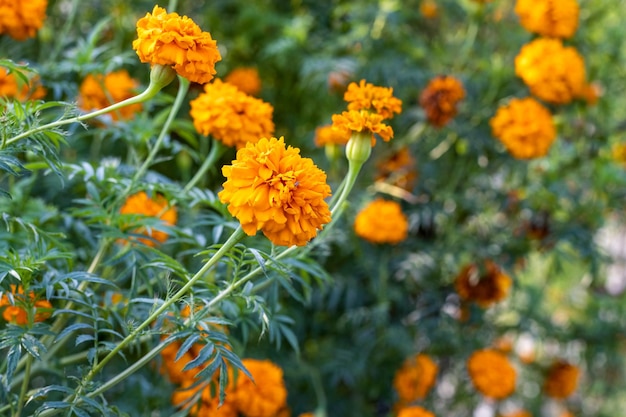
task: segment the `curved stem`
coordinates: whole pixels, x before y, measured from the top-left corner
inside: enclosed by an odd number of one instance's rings
[[[224,153],[228,148],[219,141],[217,140],[213,140],[211,149],[209,153],[201,166],[194,176],[187,184],[183,189],[182,194],[185,194],[191,190],[200,180],[206,173],[208,169],[212,167],[215,163]]]

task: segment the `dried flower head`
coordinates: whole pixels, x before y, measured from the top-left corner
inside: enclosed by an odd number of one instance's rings
[[[479,307],[486,308],[503,299],[508,295],[512,282],[510,277],[503,272],[494,262],[487,260],[482,268],[475,264],[471,264],[464,267],[456,278],[455,285],[456,290],[462,300],[475,302]]]
[[[254,382],[247,376],[242,373],[239,374],[237,380],[234,390],[234,403],[239,411],[247,417],[273,417],[282,409],[286,408],[287,391],[284,382],[282,369],[270,361],[265,360],[243,359],[242,362],[244,366],[254,378]]]
[[[496,350],[490,349],[483,349],[473,353],[468,360],[467,365],[470,377],[476,389],[486,396],[495,399],[502,399],[508,397],[514,392],[516,383],[516,372],[506,356]]]
[[[556,361],[550,368],[547,375],[544,386],[544,390],[547,395],[553,398],[562,399],[569,397],[575,390],[578,384],[580,373],[579,368],[564,361]]]
[[[344,100],[348,102],[348,110],[368,110],[379,114],[384,119],[388,119],[393,117],[395,113],[401,113],[402,109],[402,101],[393,96],[393,88],[378,87],[361,79],[360,84],[352,83],[349,84],[347,90],[344,94]]]
[[[319,126],[315,131],[314,142],[317,147],[322,147],[326,145],[345,145],[349,139],[340,130],[334,129],[332,125]]]
[[[86,112],[102,109],[132,97],[136,95],[139,85],[138,81],[130,77],[126,70],[119,70],[106,74],[88,75],[81,84],[79,92],[78,102],[78,106]],[[130,120],[136,113],[141,111],[142,107],[141,103],[135,103],[111,112],[110,115],[113,120]]]
[[[438,367],[434,361],[426,354],[418,354],[413,357],[407,359],[400,368],[396,372],[392,383],[398,394],[400,402],[405,404],[425,398],[434,385],[438,371]]]
[[[25,296],[22,285],[11,285],[11,295],[4,293],[0,299],[0,310],[3,310],[2,315],[3,319],[10,323],[23,326],[29,324],[31,318],[33,322],[40,322],[45,320],[51,316],[52,305],[49,301],[37,299],[34,292],[32,290]]]
[[[21,41],[35,36],[37,31],[41,28],[46,17],[47,0],[0,0],[0,34],[7,34],[17,40]]]
[[[228,205],[229,212],[239,220],[245,233],[253,236],[259,230],[276,245],[293,246],[302,246],[317,235],[317,231],[322,229],[324,224],[330,222],[330,211],[324,199],[332,193],[326,182],[326,174],[315,165],[311,159],[300,157],[299,149],[285,146],[283,137],[279,138],[263,138],[255,144],[249,143],[238,151],[236,158],[231,165],[223,166],[222,171],[227,180],[224,184],[224,189],[218,194],[221,201]]]
[[[261,80],[257,69],[250,67],[240,67],[233,70],[223,79],[228,83],[237,87],[240,91],[253,96],[258,94],[261,90]]]
[[[194,21],[186,16],[181,17],[176,13],[167,13],[165,9],[155,5],[152,13],[148,13],[137,22],[137,32],[138,38],[132,42],[141,62],[173,67],[178,74],[193,82],[204,84],[210,81],[215,73],[215,64],[221,60],[221,55],[217,47],[216,41],[212,39],[211,34],[203,31]]]
[[[573,36],[578,26],[579,14],[579,6],[576,0],[516,0],[515,13],[519,16],[521,25],[530,32],[538,34],[542,36],[556,38],[569,38]]]
[[[461,82],[457,79],[451,76],[438,76],[431,80],[420,95],[419,100],[420,105],[424,110],[429,123],[437,127],[441,127],[448,123],[457,113],[457,105],[465,96],[465,90]]]
[[[354,225],[355,233],[360,237],[373,243],[380,244],[388,243],[391,244],[398,244],[407,238],[408,230],[408,220],[402,211],[400,204],[394,201],[380,199],[376,199],[370,203],[357,214]]]
[[[565,47],[559,39],[539,38],[522,47],[515,59],[515,74],[520,77],[529,88],[532,94],[545,101],[556,104],[565,104],[582,95],[586,85],[586,75],[584,59],[574,47]]]
[[[128,197],[120,210],[120,214],[129,214],[142,215],[148,217],[158,217],[164,225],[172,226],[176,224],[177,220],[177,210],[173,207],[168,208],[169,204],[163,196],[157,195],[152,198],[143,191]],[[131,240],[137,240],[147,245],[152,247],[156,245],[155,241],[163,243],[167,240],[168,234],[163,231],[150,228],[142,227],[133,231],[133,233],[140,233],[145,235],[152,239],[138,238]]]
[[[412,191],[418,175],[416,168],[416,162],[409,150],[405,145],[384,159],[380,160],[376,165],[377,170],[376,181],[382,181],[408,191]]]
[[[522,99],[512,99],[509,104],[499,108],[494,116],[490,121],[493,135],[502,142],[512,156],[519,159],[530,159],[545,156],[556,138],[556,129],[550,111],[533,98],[526,98]]]
[[[393,137],[393,129],[389,126],[383,123],[383,117],[376,113],[372,113],[366,110],[351,110],[345,111],[340,115],[336,114],[332,116],[332,126],[340,137],[347,143],[354,132],[363,132],[371,135],[371,145],[375,146],[376,141],[374,135],[377,135],[387,142]]]
[[[417,406],[412,406],[408,407],[402,408],[398,411],[397,417],[436,417],[433,413],[421,407]]]
[[[275,126],[272,119],[273,113],[273,108],[270,104],[249,95],[230,84],[217,79],[213,83],[205,84],[203,93],[190,102],[190,113],[195,128],[201,135],[210,135],[228,146],[234,146],[238,149],[242,148],[248,143],[256,143],[260,138],[273,136]]]
[[[36,75],[27,74],[28,79],[28,83],[25,83],[24,80],[17,76],[13,73],[9,73],[5,68],[0,67],[0,97],[14,98],[20,101],[37,100],[46,96],[46,89],[41,84],[40,78]]]

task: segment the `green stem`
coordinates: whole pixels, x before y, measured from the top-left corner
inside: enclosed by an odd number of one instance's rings
[[[206,173],[224,153],[228,148],[219,141],[217,140],[213,140],[211,149],[209,153],[205,159],[203,163],[197,172],[184,188],[182,192],[183,195],[189,192],[200,180]]]
[[[14,415],[16,417],[21,417],[21,415],[28,387],[30,380],[30,374],[33,358],[30,354],[27,354],[26,367],[24,373],[24,377],[20,391],[18,402],[17,409]]]

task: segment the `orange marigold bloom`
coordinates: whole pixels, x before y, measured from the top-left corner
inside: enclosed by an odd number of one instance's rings
[[[393,129],[382,122],[384,118],[380,115],[376,113],[372,113],[366,110],[348,110],[339,115],[336,114],[332,116],[332,124],[333,128],[342,139],[344,143],[347,143],[354,132],[363,132],[371,134],[371,143],[374,147],[376,142],[374,134],[380,136],[387,143],[393,136]]]
[[[146,193],[142,191],[133,195],[128,198],[120,210],[120,214],[135,214],[150,217],[159,217],[165,225],[174,226],[177,221],[177,213],[176,208],[172,207],[168,209],[168,202],[163,196],[157,195],[153,198],[149,197]],[[133,231],[136,233],[141,233],[153,239],[138,238],[137,240],[149,246],[155,247],[155,241],[163,243],[168,239],[168,233],[150,228],[142,228]]]
[[[533,417],[531,413],[525,410],[519,410],[503,415],[500,417]]]
[[[138,38],[132,42],[141,62],[173,67],[178,74],[193,82],[203,84],[209,82],[215,73],[215,64],[222,59],[216,43],[209,32],[203,32],[199,26],[191,19],[186,16],[182,17],[176,13],[167,13],[165,9],[155,5],[152,13],[148,13],[137,22],[137,32]]]
[[[482,308],[486,308],[503,299],[507,296],[512,283],[511,278],[503,272],[494,262],[487,260],[484,264],[482,272],[477,264],[471,264],[464,267],[457,277],[455,283],[455,288],[461,299],[465,301],[473,301]]]
[[[10,323],[18,325],[27,325],[29,322],[29,312],[32,316],[33,322],[40,322],[45,320],[50,317],[52,306],[50,302],[46,300],[37,300],[33,290],[26,296],[21,285],[10,285],[12,297],[4,293],[0,299],[0,309],[3,309],[3,319]]]
[[[556,128],[549,110],[532,98],[512,99],[509,104],[499,108],[490,122],[492,134],[502,142],[512,156],[519,159],[530,159],[545,156],[556,138]]]
[[[7,34],[17,40],[24,40],[35,36],[37,31],[41,28],[46,17],[47,0],[0,0],[0,34]]]
[[[204,92],[190,102],[191,109],[190,113],[195,128],[201,135],[211,135],[216,139],[228,146],[236,146],[238,150],[248,143],[256,143],[261,137],[269,137],[273,135],[275,126],[272,120],[273,108],[270,104],[249,95],[240,90],[233,85],[217,79],[213,82],[204,86]]]
[[[354,225],[355,233],[362,238],[370,242],[380,244],[386,243],[393,244],[398,244],[407,238],[408,230],[408,220],[402,211],[400,204],[394,201],[380,199],[376,199],[370,203],[357,214]]]
[[[317,231],[322,229],[324,224],[330,222],[330,210],[324,199],[332,193],[326,182],[326,174],[315,165],[311,159],[301,157],[299,149],[285,146],[283,137],[279,138],[263,138],[255,144],[249,143],[237,152],[236,160],[221,169],[227,179],[223,189],[218,195],[221,201],[228,205],[229,212],[239,220],[245,233],[252,236],[259,230],[276,245],[290,246],[294,245],[302,246],[317,235]]]
[[[340,130],[334,129],[332,125],[319,126],[315,131],[314,142],[317,147],[321,147],[329,144],[332,145],[345,145],[349,139]]]
[[[230,72],[225,78],[226,82],[237,87],[240,91],[253,96],[258,94],[261,90],[261,80],[257,69],[249,67],[240,67],[242,68],[237,68]]]
[[[203,388],[200,396],[200,400],[193,404],[189,410],[189,415],[195,417],[238,417],[239,414],[230,394],[233,390],[227,387],[225,400],[221,406],[219,404],[219,396],[217,395],[218,387],[211,388],[210,384]],[[182,384],[180,389],[174,391],[171,401],[173,405],[180,407],[186,407],[191,400],[198,392],[201,386],[190,388],[194,383],[191,381],[187,381]]]
[[[464,98],[466,94],[461,81],[451,76],[438,76],[431,80],[420,95],[419,100],[420,106],[424,109],[427,118],[430,123],[437,127],[441,127],[448,123],[457,113],[457,103]]]
[[[393,96],[393,88],[388,88],[375,86],[365,80],[361,80],[359,84],[353,82],[348,85],[347,90],[344,94],[344,100],[348,102],[348,110],[372,110],[382,116],[383,119],[388,119],[393,117],[395,113],[401,113],[402,109],[402,101]]]
[[[383,181],[408,191],[412,190],[418,175],[416,168],[415,169],[416,162],[409,150],[408,147],[404,146],[386,158],[378,162],[376,166],[377,170],[376,181]]]
[[[420,12],[422,16],[428,19],[433,19],[439,16],[439,10],[437,4],[434,0],[425,0],[420,3]]]
[[[397,417],[436,417],[433,413],[421,407],[417,406],[412,406],[408,407],[402,408],[398,411]]]
[[[624,143],[617,143],[612,146],[612,157],[616,162],[620,163],[625,166],[626,166],[626,142]]]
[[[564,361],[557,361],[549,369],[545,382],[544,388],[546,395],[547,395],[553,398],[561,399],[569,397],[575,390],[577,386],[580,374],[579,368]]]
[[[104,75],[100,74],[92,75],[88,75],[83,81],[80,87],[78,101],[78,106],[82,109],[88,112],[101,109],[135,96],[139,85],[138,81],[130,77],[126,70],[119,70]],[[142,109],[141,103],[136,103],[118,109],[109,113],[113,120],[129,120],[138,112]]]
[[[418,354],[413,357],[407,359],[400,368],[396,371],[393,382],[394,387],[398,394],[401,403],[408,403],[425,398],[433,386],[435,382],[438,370],[436,363],[427,354]]]
[[[535,33],[543,36],[555,38],[570,38],[575,32],[578,26],[579,14],[579,6],[576,0],[517,0],[515,7],[515,13],[519,16],[521,25],[530,32]]]
[[[9,73],[5,68],[0,67],[0,97],[15,98],[20,101],[35,100],[43,98],[46,94],[46,89],[41,85],[41,81],[37,75],[33,75],[29,77],[28,83],[24,83],[24,81],[13,73]],[[28,77],[31,74],[27,74]]]
[[[516,372],[506,356],[496,350],[490,349],[483,349],[473,353],[468,360],[467,365],[469,374],[476,389],[486,396],[495,399],[502,399],[512,394],[515,390],[516,378]]]
[[[243,359],[242,362],[244,366],[254,378],[254,382],[247,376],[240,372],[238,376],[234,390],[234,403],[239,411],[247,417],[273,417],[282,409],[286,407],[287,391],[284,382],[282,369],[270,361],[265,360]]]
[[[565,104],[582,95],[586,84],[586,75],[584,59],[574,47],[564,47],[560,39],[539,38],[523,46],[521,50],[515,59],[515,74],[520,77],[529,88],[532,94],[545,101],[557,104]]]

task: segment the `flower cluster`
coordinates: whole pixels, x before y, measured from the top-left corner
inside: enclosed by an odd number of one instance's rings
[[[465,91],[461,82],[457,79],[451,76],[438,76],[431,80],[420,95],[419,100],[420,106],[424,109],[428,121],[434,126],[441,127],[447,124],[457,113],[457,105],[465,96]]]
[[[256,143],[260,138],[273,136],[275,126],[272,119],[273,113],[273,108],[270,104],[249,95],[242,91],[232,84],[216,79],[215,81],[204,86],[204,91],[195,99],[190,102],[190,113],[195,128],[201,135],[210,135],[228,146],[234,146],[238,149],[242,148],[248,143]]]
[[[33,322],[40,322],[45,320],[51,316],[52,304],[46,300],[36,299],[35,293],[31,291],[25,296],[22,285],[11,285],[11,295],[4,293],[0,299],[0,310],[3,310],[2,315],[3,319],[10,323],[23,326]]]
[[[0,97],[14,98],[20,101],[37,100],[46,96],[46,89],[41,84],[39,77],[35,75],[29,78],[28,83],[24,83],[22,79],[13,73],[9,73],[5,68],[0,67]]]
[[[399,410],[397,417],[436,417],[433,413],[421,407],[417,406],[409,406],[411,407],[406,407]]]
[[[123,101],[136,95],[139,85],[138,81],[132,78],[125,69],[106,74],[88,75],[83,81],[79,89],[78,106],[83,110],[88,112],[105,108],[113,104]],[[113,120],[128,120],[143,109],[141,103],[136,103],[121,108],[111,112],[110,115]]]
[[[165,9],[155,5],[152,12],[137,21],[137,39],[132,42],[141,62],[173,67],[178,74],[193,82],[204,84],[210,81],[216,72],[215,64],[222,59],[216,43],[208,32],[203,32],[199,26],[191,19],[186,16],[182,17],[176,13],[167,13]]]
[[[556,138],[556,129],[551,114],[548,109],[532,98],[524,98],[522,99],[512,99],[508,105],[500,107],[490,122],[493,135],[501,141],[513,157],[520,159],[538,158],[546,155],[549,149]]]
[[[261,80],[258,72],[256,68],[248,67],[242,67],[234,69],[223,79],[228,83],[237,87],[240,91],[253,96],[258,94],[261,90]]]
[[[584,93],[586,85],[586,74],[584,60],[575,48],[564,46],[559,39],[539,38],[523,46],[515,59],[515,72],[529,88],[532,94],[545,101],[556,104],[566,104]]]
[[[467,361],[468,372],[473,383],[476,389],[486,396],[495,399],[502,399],[507,397],[514,392],[516,383],[516,372],[506,356],[496,350],[490,349],[485,349],[474,352]]]
[[[413,188],[418,175],[417,171],[415,167],[416,163],[415,159],[411,154],[408,147],[404,146],[376,164],[377,172],[376,181],[382,181],[410,192]]]
[[[475,264],[471,264],[464,267],[456,278],[454,287],[462,300],[474,302],[482,308],[486,308],[503,299],[507,296],[512,283],[511,278],[500,269],[493,261],[487,260],[482,267]]]
[[[169,203],[163,196],[157,195],[152,198],[142,191],[128,197],[120,210],[120,214],[135,215],[140,215],[148,217],[158,217],[164,225],[172,226],[176,224],[177,220],[177,210],[173,207],[169,207]],[[167,240],[168,234],[163,231],[145,227],[141,227],[131,232],[141,234],[148,236],[150,238],[132,238],[131,241],[138,241],[153,247],[159,242],[163,243]]]
[[[41,28],[46,17],[47,0],[0,0],[0,35],[5,33],[13,38],[21,41],[35,36],[37,31]]]
[[[557,361],[550,367],[545,381],[544,390],[549,397],[560,399],[569,397],[575,390],[577,386],[580,373],[579,368],[564,361]]]
[[[381,244],[387,243],[392,244],[398,244],[407,238],[408,230],[408,220],[399,203],[379,198],[371,202],[357,214],[354,225],[355,233],[362,238],[372,243]]]
[[[530,32],[539,34],[543,36],[555,38],[570,38],[574,34],[578,27],[579,7],[576,0],[517,0],[515,7],[515,13],[519,16],[521,25]]]
[[[317,235],[317,231],[330,221],[330,211],[325,199],[332,193],[326,182],[326,174],[315,165],[311,159],[301,157],[299,149],[285,146],[283,137],[279,138],[263,138],[255,144],[249,143],[238,151],[232,165],[223,166],[222,171],[227,180],[224,184],[224,189],[218,194],[221,201],[228,205],[229,212],[239,220],[245,233],[253,236],[260,230],[276,245],[293,246],[302,246]]]
[[[418,354],[413,357],[407,359],[400,368],[396,371],[393,382],[394,387],[399,396],[400,404],[407,404],[425,398],[435,383],[438,371],[438,366],[427,354]]]

